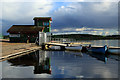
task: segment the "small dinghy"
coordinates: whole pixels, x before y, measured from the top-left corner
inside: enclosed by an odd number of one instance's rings
[[[95,53],[100,53],[105,54],[108,49],[107,45],[106,45],[103,47],[96,47],[98,46],[94,47],[90,47],[92,46],[90,44],[88,48],[87,46],[87,51]]]
[[[66,50],[75,51],[81,51],[82,49],[82,45],[78,46],[69,46],[65,47]]]

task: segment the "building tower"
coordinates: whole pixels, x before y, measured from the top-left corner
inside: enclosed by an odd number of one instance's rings
[[[52,18],[50,17],[34,17],[33,19],[34,21],[34,25],[37,27],[43,27],[42,32],[51,32],[51,24]]]

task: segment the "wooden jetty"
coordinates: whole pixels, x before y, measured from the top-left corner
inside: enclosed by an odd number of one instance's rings
[[[36,52],[34,51],[41,49],[41,47],[36,47],[34,48],[28,49],[24,51],[19,52],[11,54],[6,56],[0,57],[0,62],[6,60],[14,58],[20,56],[28,54],[32,52]]]

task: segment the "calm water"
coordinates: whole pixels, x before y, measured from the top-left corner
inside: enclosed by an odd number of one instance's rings
[[[118,60],[119,60],[117,56],[110,55],[106,55],[108,56],[92,53],[85,53],[77,52],[59,51],[36,51],[36,52],[28,54],[23,56],[8,60],[4,61],[1,63],[0,64],[2,64],[2,77],[5,78],[118,78]],[[114,46],[113,43],[114,42],[110,42],[106,41],[112,46]],[[107,56],[107,61],[105,61],[105,59]],[[107,43],[103,43],[100,45],[105,44]],[[117,42],[113,41],[115,42],[114,44]],[[104,42],[106,42],[105,40]]]
[[[86,40],[82,40],[81,42],[89,42],[93,45],[102,46],[106,45],[111,46],[120,47],[120,45],[117,43],[120,43],[120,40],[88,40],[90,41]]]

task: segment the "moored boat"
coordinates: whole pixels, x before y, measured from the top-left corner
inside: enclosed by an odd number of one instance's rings
[[[65,47],[66,50],[79,51],[83,50],[82,49],[82,46],[81,45],[79,46],[69,46]]]
[[[92,46],[90,44],[88,48],[87,46],[87,51],[95,53],[100,53],[105,54],[108,49],[107,45],[106,45],[103,47],[96,47],[98,46],[94,47],[90,47]]]
[[[116,55],[120,55],[120,48],[109,48],[107,52],[107,53]]]

